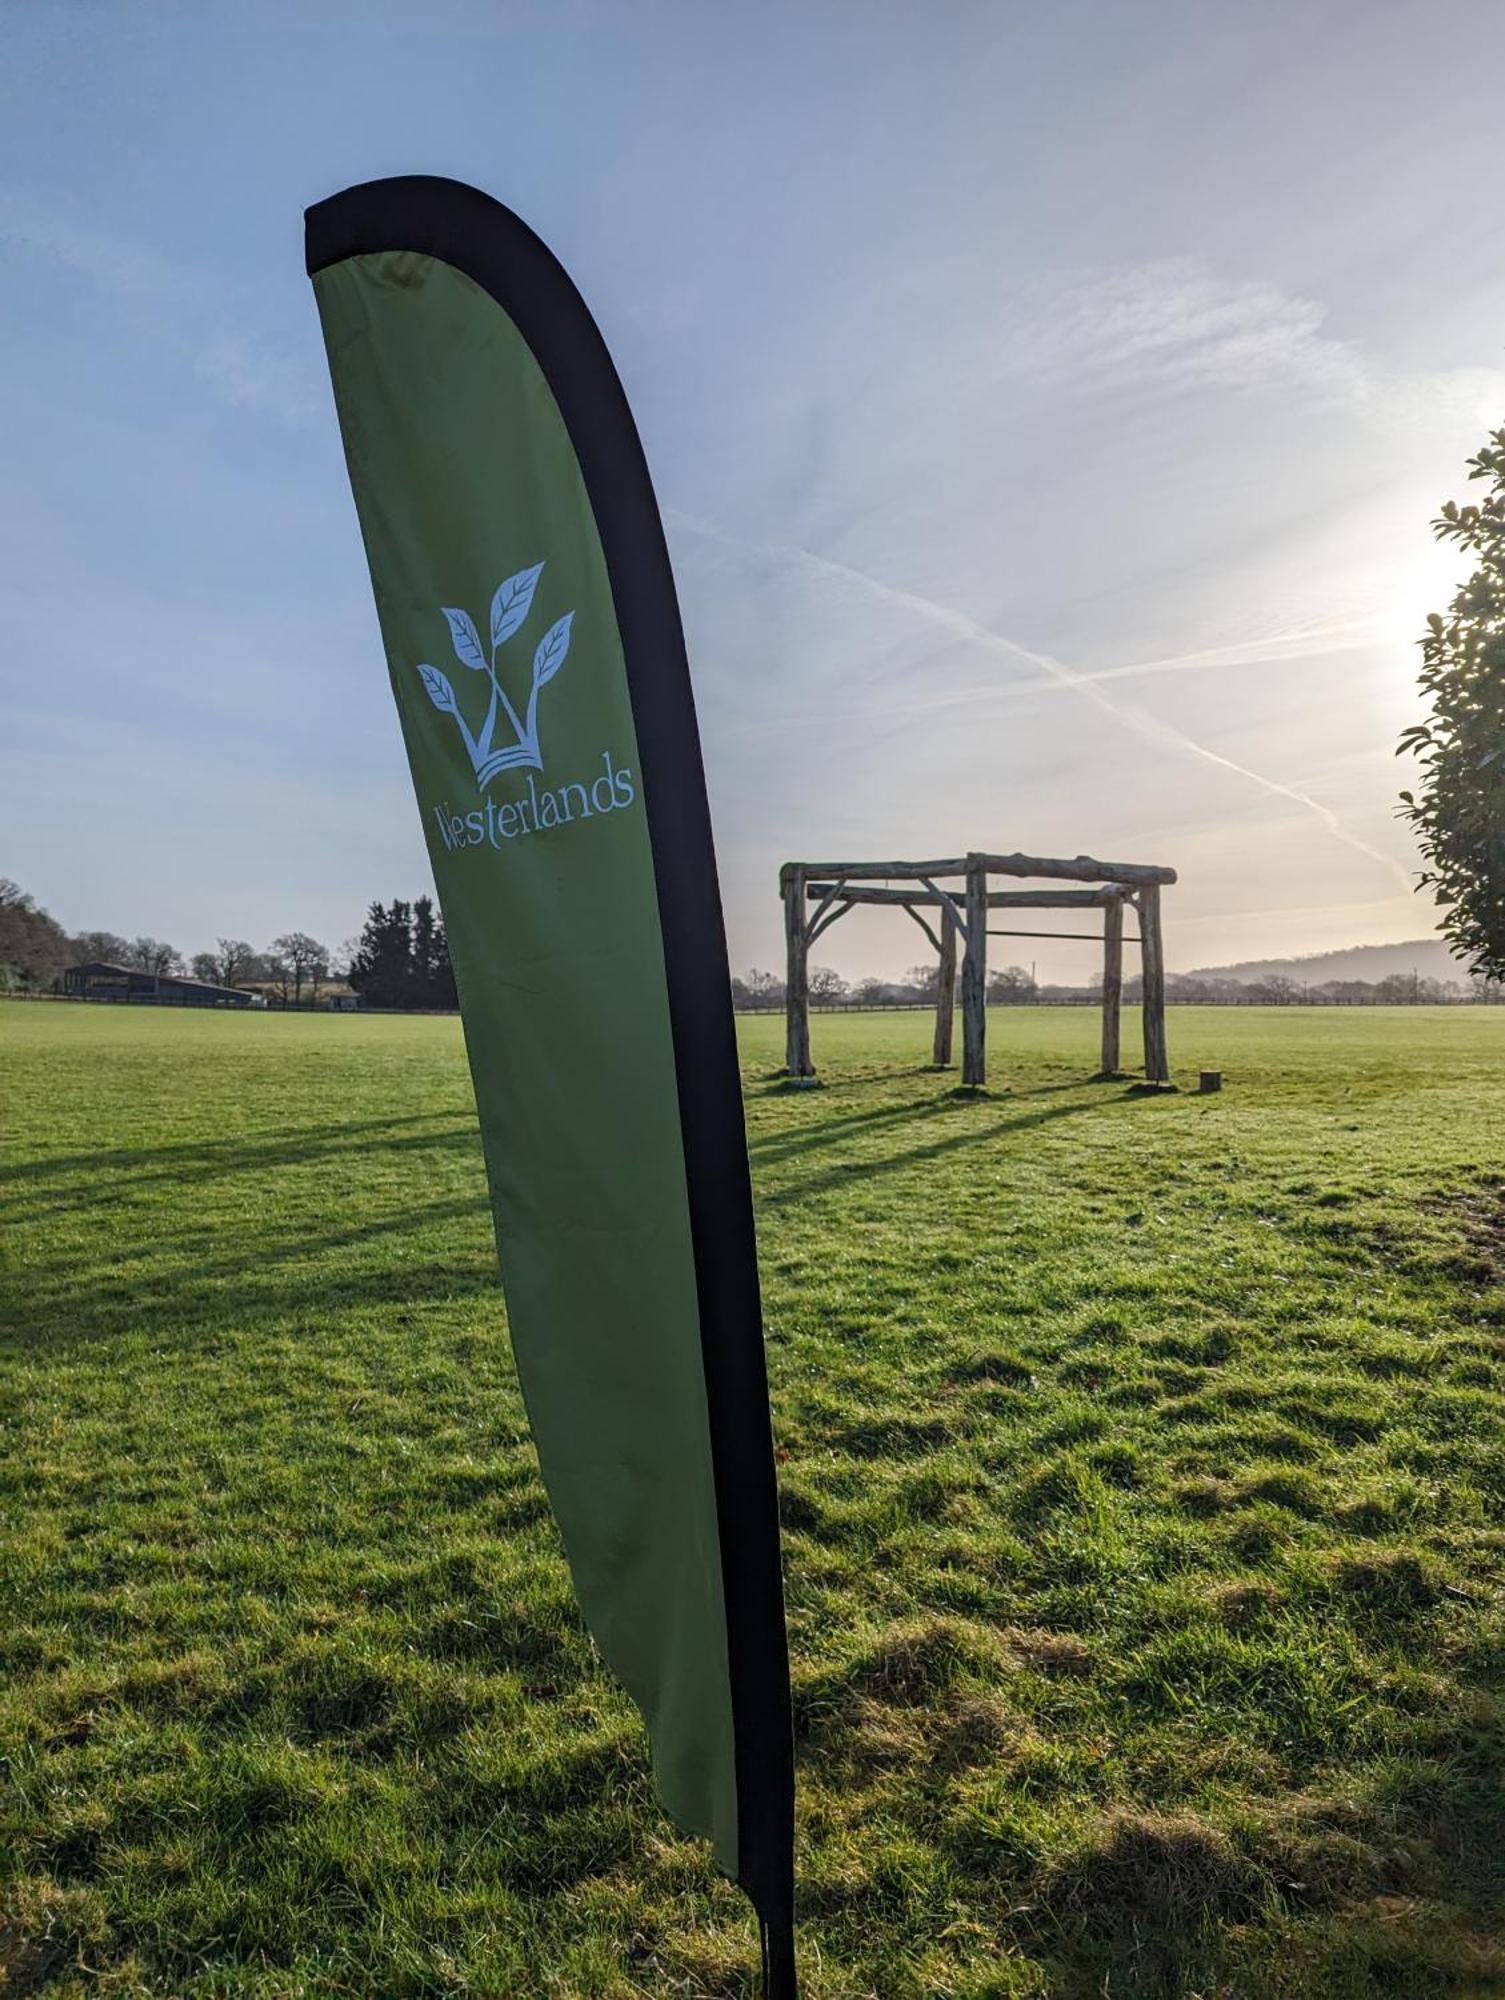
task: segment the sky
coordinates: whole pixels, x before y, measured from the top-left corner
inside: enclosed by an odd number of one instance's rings
[[[1426,935],[1393,744],[1418,711],[1416,633],[1456,580],[1428,525],[1505,406],[1505,215],[1498,198],[1498,94],[1505,16],[1492,0],[1415,4],[888,4],[888,0],[618,5],[70,5],[0,0],[0,538],[0,865],[68,926],[164,936],[185,951],[300,928],[337,945],[370,903],[430,886],[302,259],[302,208],[348,183],[409,170],[470,180],[515,208],[561,256],[597,316],[632,400],[664,513],[690,646],[734,966],[779,966],[781,861],[1019,850],[1172,864],[1166,943],[1172,969]],[[898,973],[929,949],[900,913],[854,912],[816,954],[845,975]],[[1085,971],[1087,946],[1020,939],[994,949],[1063,979]]]

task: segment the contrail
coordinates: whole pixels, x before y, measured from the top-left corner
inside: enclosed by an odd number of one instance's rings
[[[1031,664],[1052,682],[1072,690],[1144,740],[1172,747],[1239,776],[1273,796],[1287,800],[1309,812],[1340,842],[1383,867],[1410,894],[1414,885],[1402,866],[1351,832],[1331,809],[1300,789],[1273,779],[1207,747],[1180,729],[1105,691],[1094,678],[998,633],[955,608],[898,587],[793,544],[750,544],[679,510],[665,508],[667,517],[691,532],[740,553],[757,553],[855,586],[994,656]]]

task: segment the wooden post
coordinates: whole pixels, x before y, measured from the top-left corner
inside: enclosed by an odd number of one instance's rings
[[[957,928],[955,917],[950,907],[943,907],[941,914],[937,996],[933,1051],[933,1062],[936,1067],[949,1067],[952,1062],[953,1029],[955,1005]]]
[[[963,1052],[962,1086],[981,1087],[986,1083],[986,985],[987,873],[981,856],[968,856],[966,868],[966,936],[962,978]]]
[[[1123,943],[1123,898],[1114,896],[1104,909],[1101,1042],[1101,1074],[1107,1078],[1120,1074],[1121,1050],[1121,1010]]]
[[[792,1078],[807,1078],[814,1075],[810,1046],[808,991],[808,953],[805,910],[805,871],[792,866],[785,881],[786,957],[786,1070]]]
[[[1140,924],[1143,998],[1142,1003],[1145,1080],[1150,1083],[1169,1083],[1165,1012],[1165,979],[1159,889],[1158,884],[1147,884],[1139,889],[1137,896]]]

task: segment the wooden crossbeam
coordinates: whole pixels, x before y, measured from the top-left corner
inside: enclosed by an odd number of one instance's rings
[[[1004,855],[985,854],[976,857],[984,872],[1027,877],[1033,876],[1081,881],[1142,885],[1174,884],[1177,878],[1175,869],[1157,866],[1101,861],[1083,855],[1069,860],[1026,856],[1022,854]]]
[[[920,910],[912,905],[904,905],[906,912],[924,932],[939,954],[943,951],[942,941]]]
[[[1097,889],[990,891],[986,899],[988,908],[1098,908],[1123,899],[1129,893],[1125,888],[1116,885]],[[915,889],[864,887],[840,884],[843,898],[857,904],[882,906],[944,908],[949,899],[939,890],[922,887]],[[806,880],[806,894],[810,901],[821,901],[833,887],[832,883]]]
[[[781,887],[795,868],[801,869],[807,880],[818,878],[853,881],[922,880],[927,877],[966,877],[971,866],[979,867],[983,875],[996,874],[1025,878],[1036,877],[1094,883],[1115,883],[1129,885],[1172,885],[1177,878],[1175,869],[1151,865],[1104,861],[1083,855],[1068,859],[1017,854],[978,854],[970,856],[920,861],[786,863],[781,871]]]
[[[1074,933],[1027,929],[999,929],[989,928],[987,935],[994,937],[1022,937],[1102,943],[1102,933]],[[1138,942],[1137,938],[1131,937],[1129,941]]]
[[[852,906],[848,899],[842,898],[821,917],[811,921],[807,936],[807,944],[812,946],[822,934],[848,913]]]

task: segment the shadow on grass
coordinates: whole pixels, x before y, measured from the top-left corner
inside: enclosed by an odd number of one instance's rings
[[[1007,1098],[961,1097],[955,1090],[917,1101],[911,1099],[832,1117],[823,1116],[798,1130],[773,1133],[750,1142],[749,1152],[755,1168],[809,1151],[820,1151],[874,1128],[955,1113],[959,1105],[1006,1101],[1011,1107],[1031,1099],[1083,1088],[1076,1080],[1008,1092]],[[1085,1109],[1101,1108],[1101,1097],[1083,1103]],[[932,1071],[925,1074],[950,1075]]]
[[[161,1273],[134,1285],[73,1280],[62,1284],[11,1284],[4,1339],[15,1354],[44,1348],[53,1356],[97,1343],[138,1336],[164,1355],[196,1350],[211,1354],[256,1335],[300,1333],[328,1316],[419,1308],[461,1298],[494,1296],[500,1325],[502,1292],[495,1260],[489,1257],[476,1267],[435,1260],[332,1271],[311,1268],[304,1274],[239,1286]],[[248,1272],[264,1261],[249,1252],[241,1266]]]
[[[927,1120],[944,1115],[963,1124],[963,1128],[947,1137],[875,1158],[859,1158],[786,1182],[760,1196],[760,1206],[770,1210],[863,1179],[920,1165],[962,1148],[1006,1141],[1012,1137],[1085,1112],[1098,1112],[1106,1107],[1101,1095],[1062,1105],[1047,1106],[1016,1116],[981,1118],[977,1115],[998,1107],[1000,1100],[987,1098],[961,1099],[949,1097],[907,1109],[910,1120]],[[1126,1092],[1105,1104],[1129,1107],[1136,1101]],[[818,1150],[820,1134],[811,1133],[809,1150]],[[1011,1111],[1021,1100],[1011,1096],[1006,1102]],[[885,1130],[894,1130],[899,1121],[899,1113]]]
[[[27,1182],[32,1201],[7,1204],[8,1220],[42,1222],[35,1250],[8,1270],[2,1320],[13,1351],[64,1351],[96,1342],[141,1336],[166,1349],[214,1351],[228,1339],[297,1327],[327,1315],[393,1310],[463,1296],[500,1293],[477,1129],[446,1114],[438,1131],[433,1114],[349,1123],[164,1147],[118,1148],[25,1163],[0,1179]],[[379,1178],[353,1182],[340,1227],[309,1228],[308,1221],[331,1219],[327,1200],[305,1219],[300,1202],[278,1179],[291,1166],[337,1162],[355,1156]],[[445,1195],[419,1206],[394,1207],[381,1155],[406,1179],[413,1154],[459,1155]],[[105,1251],[95,1230],[61,1236],[45,1232],[49,1218],[128,1210],[135,1195],[147,1206],[136,1236],[113,1229]],[[156,1227],[162,1201],[193,1201],[191,1226],[173,1233]],[[434,1255],[436,1231],[456,1242],[452,1258]]]
[[[150,1143],[134,1148],[113,1148],[94,1153],[47,1156],[0,1169],[0,1190],[25,1187],[34,1197],[27,1205],[7,1204],[11,1220],[35,1220],[54,1214],[83,1210],[131,1195],[154,1184],[216,1181],[245,1172],[274,1171],[373,1147],[377,1132],[400,1133],[379,1143],[386,1151],[473,1150],[480,1154],[479,1128],[473,1116],[456,1125],[453,1112],[298,1128],[252,1137],[244,1135],[166,1145]],[[447,1128],[436,1132],[399,1132],[399,1128],[432,1124],[442,1117]],[[77,1185],[79,1175],[108,1175],[108,1179]],[[47,1181],[67,1183],[48,1194]]]

